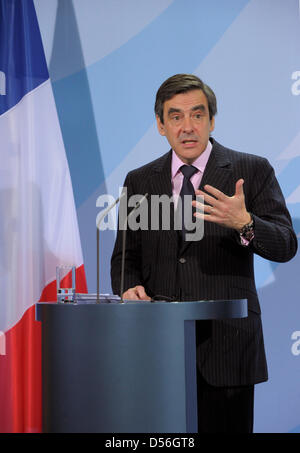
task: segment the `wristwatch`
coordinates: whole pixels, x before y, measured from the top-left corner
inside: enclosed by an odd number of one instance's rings
[[[244,225],[239,234],[240,234],[240,238],[248,242],[250,242],[254,237],[254,223],[252,215],[250,213],[251,217],[251,221],[248,224]]]

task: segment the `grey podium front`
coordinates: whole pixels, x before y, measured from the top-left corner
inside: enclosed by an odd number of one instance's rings
[[[104,302],[86,301],[82,304],[37,303],[36,310],[36,319],[42,322],[42,374],[43,396],[43,432],[163,433],[197,432],[196,364],[195,345],[195,320],[247,317],[247,299],[237,300],[186,302]]]

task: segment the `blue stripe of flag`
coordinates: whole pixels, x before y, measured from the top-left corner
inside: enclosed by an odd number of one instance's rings
[[[24,96],[49,78],[48,70],[45,57],[39,28],[35,10],[33,0],[0,0],[0,115],[7,111],[19,102]]]

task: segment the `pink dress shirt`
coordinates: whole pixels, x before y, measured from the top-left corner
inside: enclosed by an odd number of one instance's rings
[[[183,181],[183,175],[180,170],[180,167],[186,164],[180,160],[180,159],[173,150],[172,155],[171,175],[172,181],[172,188],[175,207],[177,207],[177,203],[178,197],[180,193]],[[207,147],[199,157],[191,164],[199,170],[190,178],[195,190],[199,188],[204,171],[211,152],[212,146],[211,142],[208,141]]]

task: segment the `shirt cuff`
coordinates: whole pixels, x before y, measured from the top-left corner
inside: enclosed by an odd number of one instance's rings
[[[254,234],[250,240],[248,240],[245,238],[240,234],[240,241],[241,245],[245,247],[249,246],[250,242],[253,240],[254,236]]]

